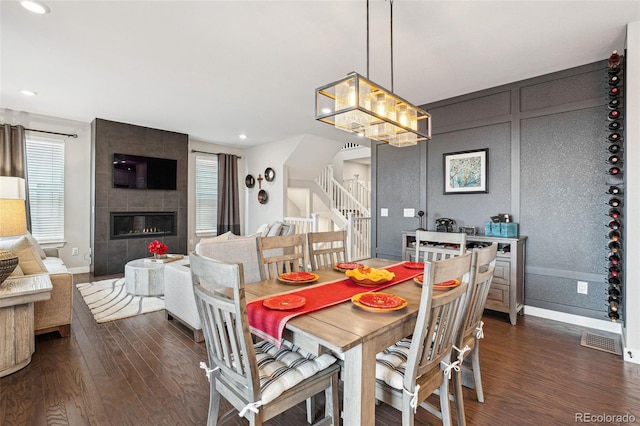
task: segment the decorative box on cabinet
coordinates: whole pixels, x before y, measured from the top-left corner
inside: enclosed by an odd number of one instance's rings
[[[515,238],[491,237],[480,235],[468,235],[467,240],[467,246],[472,247],[474,243],[498,243],[498,253],[494,275],[485,308],[488,309],[509,314],[511,324],[516,325],[518,315],[524,307],[524,299],[526,236],[522,236]],[[403,260],[410,261],[415,261],[415,231],[402,231],[403,246]]]

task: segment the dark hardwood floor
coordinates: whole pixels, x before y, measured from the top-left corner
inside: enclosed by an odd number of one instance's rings
[[[61,339],[56,333],[36,337],[36,348],[31,365],[0,380],[0,425],[206,425],[209,386],[199,362],[207,359],[205,346],[192,341],[188,331],[165,318],[165,312],[161,311],[104,324],[97,324],[76,289],[74,296],[71,337]],[[612,416],[630,414],[640,423],[640,365],[622,362],[622,357],[581,346],[580,339],[583,329],[530,316],[519,317],[518,326],[511,326],[504,315],[486,313],[485,318],[485,338],[481,342],[481,358],[485,403],[478,403],[472,390],[465,389],[466,418],[469,425],[566,425],[580,423],[575,416]],[[306,423],[302,405],[273,420],[268,424],[297,426]],[[382,404],[377,407],[377,425],[401,425],[401,417],[398,411]],[[440,425],[440,420],[418,408],[416,425]],[[614,417],[602,421],[589,417],[589,424],[625,424]],[[75,283],[93,280],[89,274],[74,275]],[[246,425],[247,421],[238,418],[233,424]]]

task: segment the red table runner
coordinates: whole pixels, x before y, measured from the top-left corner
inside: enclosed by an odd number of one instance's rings
[[[356,284],[349,278],[341,279],[286,293],[300,295],[306,299],[305,305],[299,308],[283,311],[270,309],[263,306],[263,300],[276,296],[272,295],[255,300],[247,304],[247,311],[250,328],[252,333],[280,347],[284,329],[288,320],[295,317],[348,301],[353,296],[360,293],[380,290],[411,279],[423,273],[423,269],[408,269],[401,263],[384,268],[396,274],[392,280],[377,286],[363,286]]]

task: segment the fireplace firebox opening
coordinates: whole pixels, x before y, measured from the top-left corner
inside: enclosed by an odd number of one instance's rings
[[[176,235],[176,212],[111,212],[110,229],[110,239],[150,238]]]

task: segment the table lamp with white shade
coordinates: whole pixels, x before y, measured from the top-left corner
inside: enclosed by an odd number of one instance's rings
[[[23,178],[0,176],[0,237],[17,236],[27,234],[25,200],[25,183]],[[0,248],[0,285],[13,272],[18,264],[19,259],[15,254],[8,250]]]

